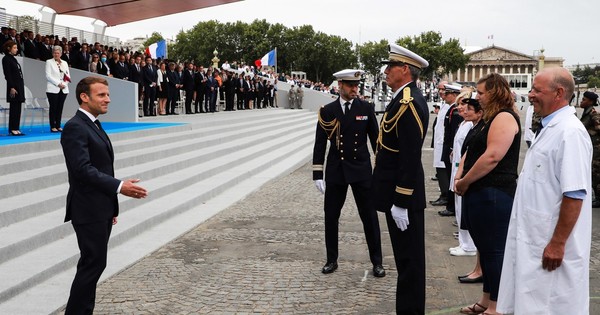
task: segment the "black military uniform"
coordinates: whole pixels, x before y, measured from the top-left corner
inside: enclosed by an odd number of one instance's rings
[[[443,142],[441,160],[445,163],[445,168],[448,173],[448,180],[451,176],[452,165],[450,155],[453,149],[454,139],[461,122],[464,120],[459,114],[456,103],[452,103],[446,113],[444,120],[444,140]],[[446,192],[447,198],[447,202],[446,209],[437,212],[439,215],[446,216],[455,216],[455,196],[453,191],[449,190]],[[448,85],[446,85],[446,94],[451,93],[455,93],[457,94],[461,91],[457,89],[453,89]]]
[[[332,272],[337,268],[338,248],[338,222],[346,197],[348,185],[352,187],[354,197],[363,226],[369,250],[370,259],[374,267],[374,275],[381,277],[385,275],[382,265],[382,254],[379,224],[376,211],[373,210],[370,199],[372,172],[371,162],[367,139],[367,135],[374,150],[378,133],[377,121],[372,107],[357,98],[350,102],[348,112],[344,113],[345,102],[341,97],[337,100],[321,108],[319,112],[319,121],[316,128],[316,135],[313,156],[313,180],[323,179],[325,155],[328,140],[330,144],[325,173],[326,190],[324,203],[325,221],[325,234],[327,254],[327,263],[322,272],[327,273]],[[327,266],[334,266],[333,270],[326,270]]]
[[[427,131],[429,115],[427,103],[413,80],[400,89],[387,106],[380,125],[373,179],[373,197],[375,210],[385,212],[393,249],[395,262],[398,273],[396,299],[396,314],[425,314],[425,258],[424,235],[424,210],[426,206],[424,178],[424,173],[421,159],[423,142]],[[426,67],[429,63],[417,55],[398,45],[390,44],[390,60],[383,63],[399,63],[403,65],[409,61],[419,68]],[[401,230],[391,212],[393,205],[407,212],[409,224],[405,230]]]

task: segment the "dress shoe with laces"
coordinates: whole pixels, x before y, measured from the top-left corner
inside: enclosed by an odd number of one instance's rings
[[[448,209],[443,209],[445,210],[438,211],[438,214],[441,216],[455,216],[455,212],[447,210]]]
[[[440,198],[434,201],[430,201],[430,204],[434,206],[444,206],[448,204],[447,200],[442,198]]]
[[[376,277],[384,277],[386,274],[384,267],[381,265],[377,265],[373,267],[373,275]]]
[[[333,262],[331,263],[327,263],[322,269],[322,273],[325,274],[333,273],[338,267],[338,266],[337,262]]]

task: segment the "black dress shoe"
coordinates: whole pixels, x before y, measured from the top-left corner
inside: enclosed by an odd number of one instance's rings
[[[468,278],[468,276],[466,277],[459,277],[459,282],[462,283],[481,283],[483,282],[483,278],[484,277],[480,276],[476,278]]]
[[[322,269],[322,273],[326,274],[333,273],[338,267],[337,261],[332,263],[327,263]]]
[[[444,206],[448,204],[446,203],[448,203],[446,199],[439,198],[439,199],[434,201],[430,201],[430,204],[434,206]]]
[[[381,265],[377,265],[373,267],[373,275],[376,277],[384,277],[386,274],[384,267]]]
[[[445,210],[438,211],[438,214],[441,216],[455,216],[455,212],[447,210],[448,209],[443,209]]]
[[[592,204],[592,208],[600,208],[600,200],[595,200],[597,201],[593,201]]]

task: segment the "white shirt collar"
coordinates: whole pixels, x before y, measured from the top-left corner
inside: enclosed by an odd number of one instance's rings
[[[93,122],[94,122],[98,119],[95,117],[90,113],[80,107],[78,110],[82,112]]]
[[[344,112],[345,110],[345,105],[344,105],[346,101],[344,101],[342,97],[339,97],[339,101],[342,109],[342,112],[346,113]],[[350,104],[349,104],[348,108],[351,109],[353,103],[353,99],[351,99],[350,101],[349,99]]]

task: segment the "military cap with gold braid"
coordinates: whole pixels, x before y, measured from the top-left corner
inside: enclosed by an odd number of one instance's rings
[[[401,46],[394,44],[389,44],[389,59],[381,62],[383,64],[404,63],[409,64],[416,67],[420,69],[428,67],[429,63],[425,59],[411,51]]]

